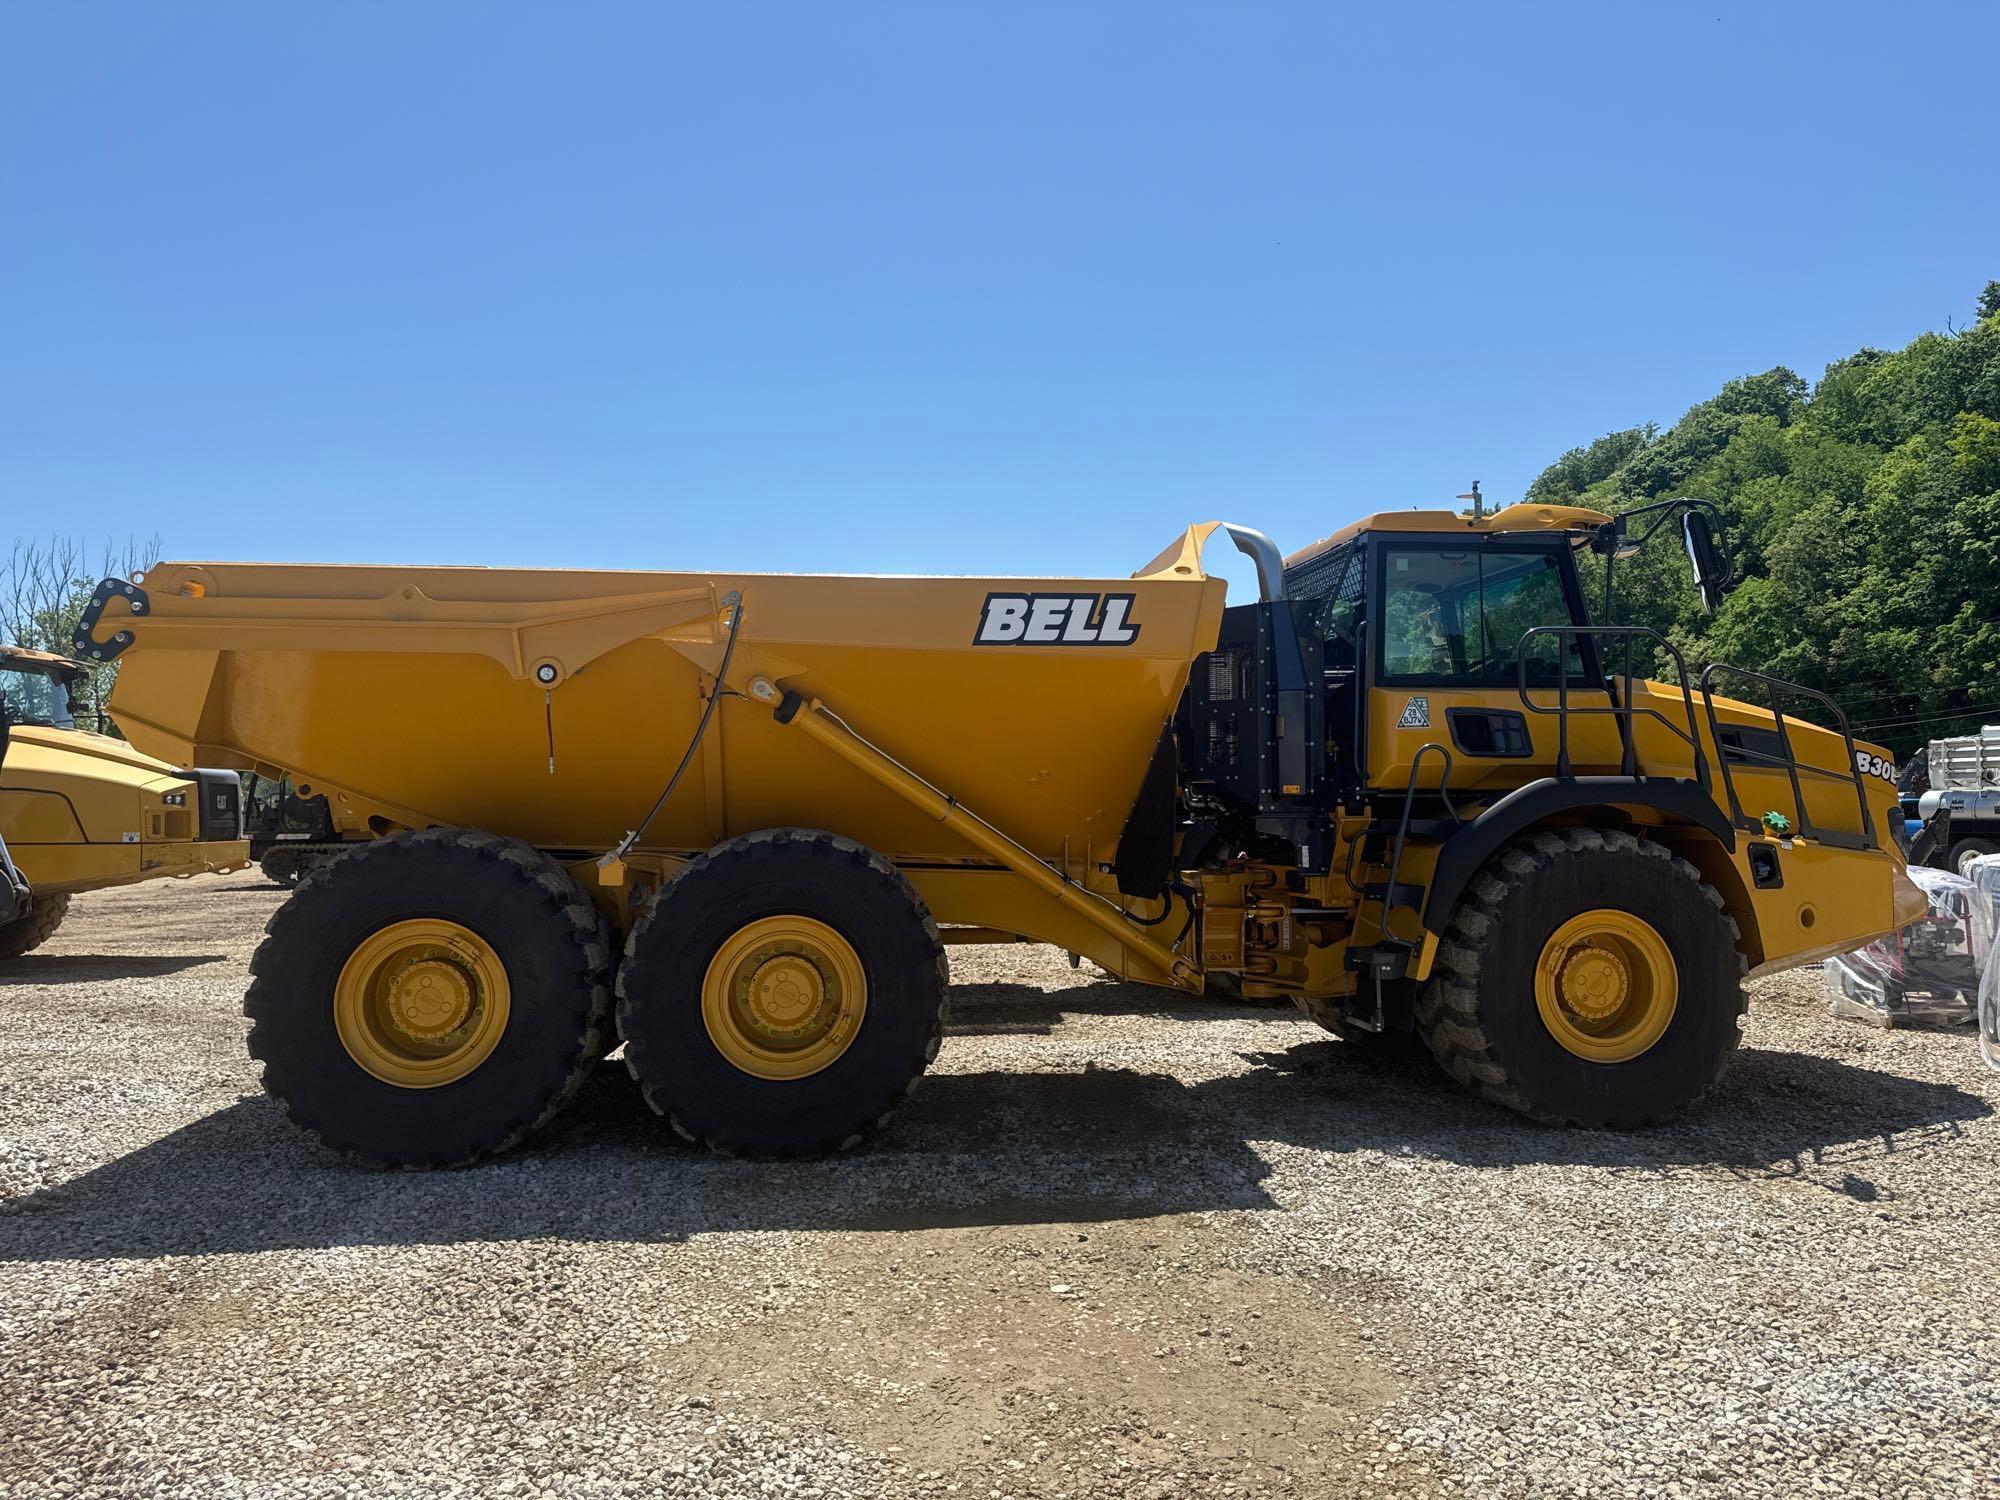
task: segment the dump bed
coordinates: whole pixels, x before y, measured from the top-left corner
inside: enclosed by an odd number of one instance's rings
[[[126,585],[109,580],[89,621],[88,652],[125,656],[110,710],[134,744],[165,759],[289,773],[302,791],[325,792],[344,830],[462,824],[519,836],[547,849],[607,849],[640,821],[691,740],[735,621],[733,681],[745,667],[806,698],[817,697],[889,753],[1051,860],[1108,860],[1195,656],[1215,642],[1225,586],[1199,569],[1199,528],[1138,579],[886,577],[164,563]],[[902,799],[774,722],[769,708],[728,692],[673,798],[639,847],[697,851],[735,833],[788,824],[832,828],[904,862],[971,860],[974,851]]]

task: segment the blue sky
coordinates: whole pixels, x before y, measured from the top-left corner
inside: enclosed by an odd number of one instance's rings
[[[987,5],[11,4],[0,28],[0,532],[163,533],[172,557],[887,571],[1125,573],[1191,520],[1219,516],[1263,527],[1288,549],[1370,509],[1445,502],[1478,477],[1493,498],[1514,497],[1559,451],[1619,426],[1672,419],[1731,376],[1785,362],[1808,376],[1861,344],[1892,346],[1969,313],[2000,261],[1995,114],[1978,70],[2000,28],[1990,7],[1676,6]]]

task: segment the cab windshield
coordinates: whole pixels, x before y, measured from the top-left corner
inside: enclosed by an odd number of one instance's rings
[[[1514,551],[1487,548],[1445,549],[1385,549],[1381,671],[1383,679],[1417,681],[1429,684],[1511,684],[1518,681],[1520,637],[1533,626],[1576,624],[1558,553],[1550,550]],[[1569,638],[1566,653],[1558,637],[1537,637],[1530,644],[1528,681],[1555,682],[1559,654],[1567,655],[1572,678],[1583,676],[1577,638]]]
[[[69,729],[75,727],[66,683],[45,672],[0,665],[0,710],[8,724],[27,724]]]

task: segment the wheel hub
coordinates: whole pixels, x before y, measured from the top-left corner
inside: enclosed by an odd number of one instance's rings
[[[868,987],[859,956],[846,938],[831,926],[805,916],[776,916],[755,920],[724,941],[710,963],[702,984],[702,1016],[708,1035],[722,1057],[745,1074],[772,1080],[802,1079],[827,1067],[843,1055],[859,1031],[867,1007]]]
[[[1547,1033],[1564,1050],[1588,1062],[1608,1065],[1631,1061],[1651,1049],[1668,1032],[1680,1000],[1678,966],[1664,938],[1647,920],[1619,908],[1600,908],[1577,914],[1559,925],[1546,939],[1533,977],[1536,1006]]]
[[[469,974],[457,964],[435,954],[413,960],[390,982],[385,1013],[396,1029],[421,1042],[435,1042],[458,1030],[471,1015],[476,992]]]
[[[1561,963],[1558,979],[1558,993],[1562,1005],[1586,1023],[1601,1023],[1616,1015],[1625,1002],[1631,990],[1631,975],[1627,964],[1615,950],[1594,945],[1586,945],[1571,949]]]
[[[344,1049],[357,1065],[380,1081],[404,1088],[433,1088],[457,1082],[478,1069],[498,1046],[511,1014],[511,985],[499,955],[468,927],[443,918],[420,918],[389,924],[363,939],[347,957],[334,984],[334,1026]]]
[[[812,1029],[815,1018],[828,996],[828,984],[818,967],[805,954],[780,953],[759,963],[747,983],[745,999],[750,1024],[776,1042],[795,1040]]]

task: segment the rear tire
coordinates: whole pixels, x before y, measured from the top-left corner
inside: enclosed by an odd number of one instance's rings
[[[0,927],[0,960],[18,958],[33,950],[53,936],[65,918],[71,898],[68,894],[31,895],[28,912]]]
[[[1447,1073],[1484,1098],[1544,1123],[1620,1128],[1650,1125],[1684,1110],[1715,1081],[1738,1045],[1745,1004],[1738,930],[1719,893],[1685,860],[1621,831],[1564,829],[1539,832],[1506,847],[1474,877],[1440,947],[1435,972],[1418,1005],[1418,1030]],[[1640,1049],[1621,1058],[1617,1032],[1596,1041],[1579,1025],[1565,1043],[1544,1017],[1536,976],[1561,933],[1603,911],[1630,924],[1643,946],[1661,953],[1677,998],[1651,1010],[1652,1041],[1643,1010],[1626,1045]],[[1629,981],[1614,981],[1610,994],[1638,996],[1645,966],[1635,960]],[[1584,976],[1601,982],[1608,961],[1592,955],[1598,974]],[[1596,1045],[1616,1060],[1582,1055]]]
[[[610,955],[598,914],[580,887],[557,862],[522,842],[475,830],[433,829],[396,835],[359,847],[309,874],[272,919],[251,963],[253,979],[245,1001],[251,1054],[262,1062],[264,1085],[297,1124],[332,1147],[380,1164],[417,1168],[455,1166],[511,1148],[555,1119],[603,1052],[610,1002]],[[418,924],[463,934],[464,963],[449,941],[391,952],[372,994],[465,969],[503,989],[495,1023],[462,1063],[450,1056],[452,1034],[420,1038],[399,1061],[406,1081],[396,1083],[398,1032],[377,1022],[375,1034],[357,1030],[349,975],[400,928]]]
[[[650,1104],[685,1138],[722,1152],[764,1156],[808,1156],[851,1147],[880,1128],[938,1054],[950,977],[937,928],[921,898],[893,865],[853,841],[822,831],[776,828],[724,842],[691,861],[654,899],[631,932],[619,976],[617,1016],[628,1066]],[[772,1018],[757,997],[800,995],[797,1005]]]

